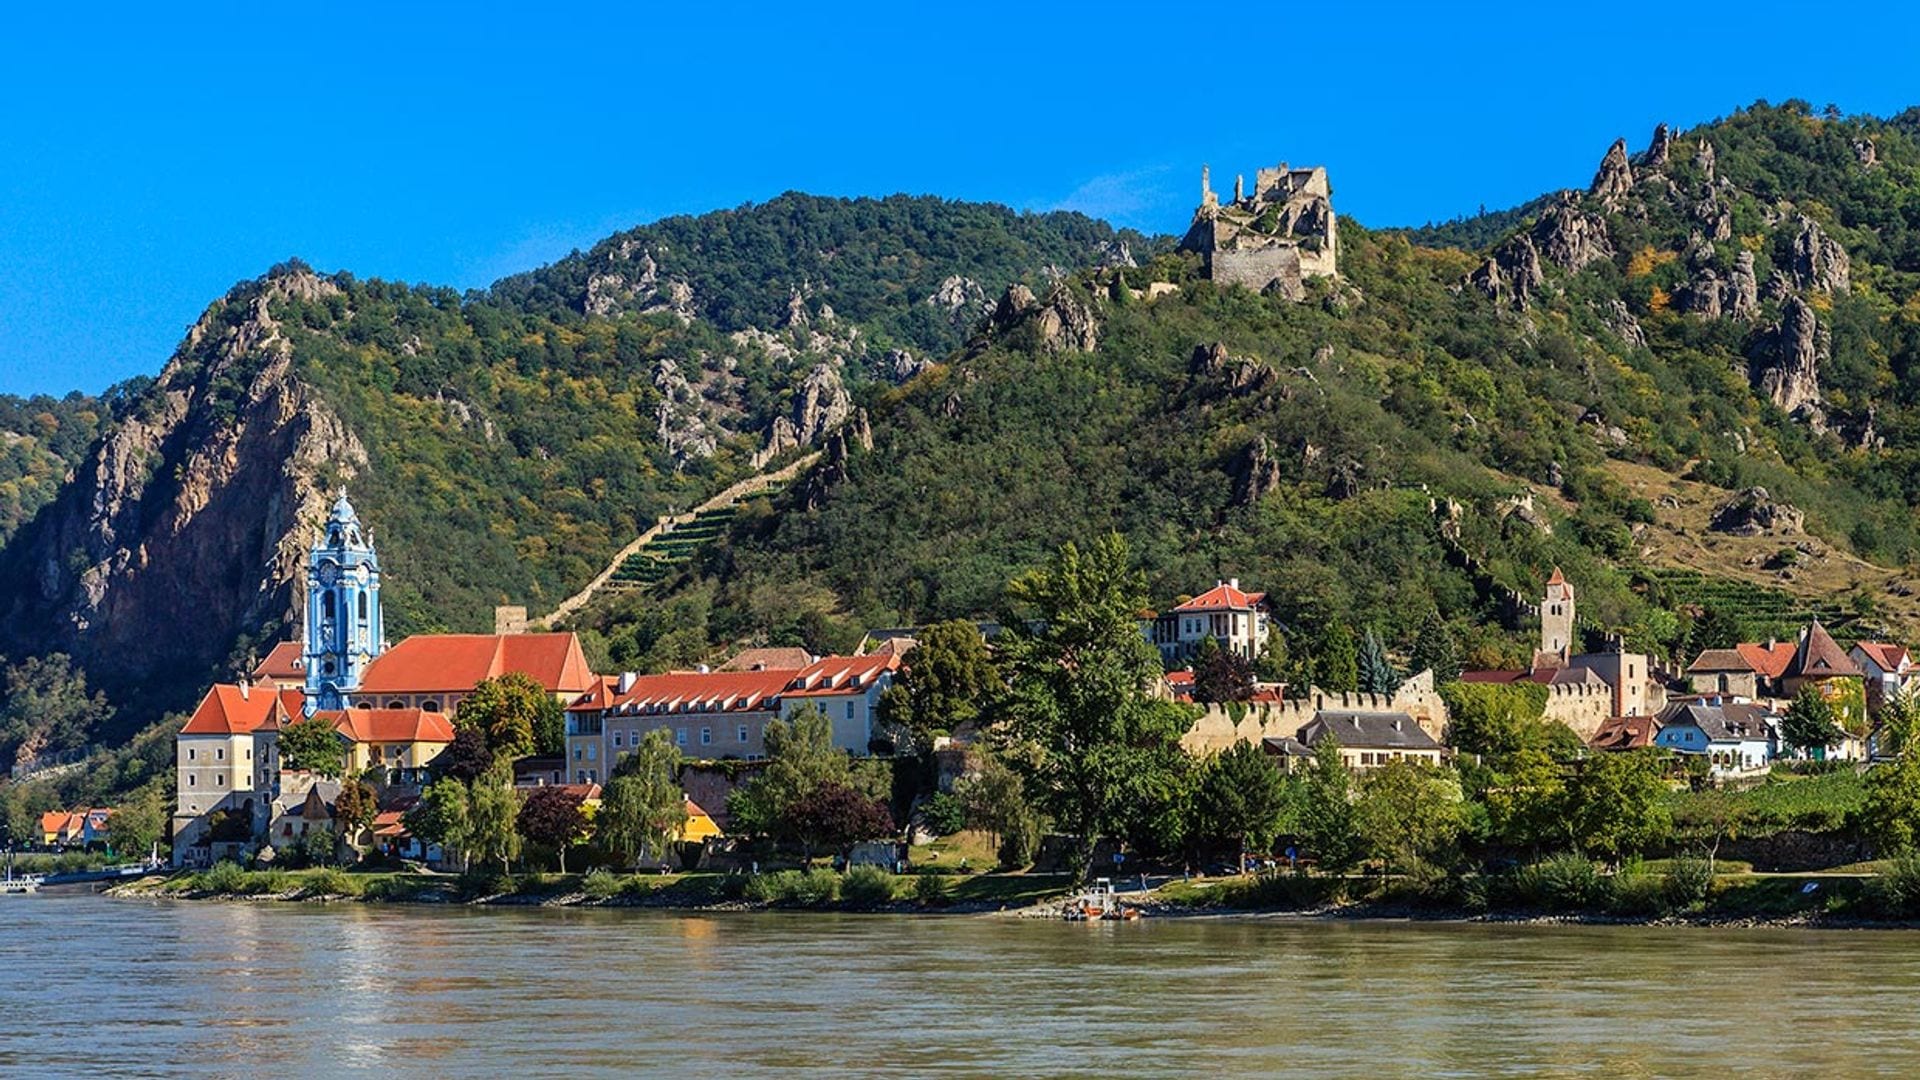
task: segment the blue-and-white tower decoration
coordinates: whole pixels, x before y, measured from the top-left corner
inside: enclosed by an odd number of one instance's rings
[[[305,713],[347,707],[349,695],[359,688],[368,665],[386,649],[380,594],[380,571],[376,552],[343,489],[309,554],[304,643]]]

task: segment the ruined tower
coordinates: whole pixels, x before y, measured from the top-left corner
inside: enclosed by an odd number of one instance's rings
[[[1246,193],[1243,177],[1236,177],[1232,202],[1221,205],[1210,184],[1210,167],[1202,167],[1202,202],[1180,247],[1201,254],[1207,275],[1216,281],[1274,293],[1296,300],[1303,298],[1305,278],[1337,276],[1337,224],[1330,200],[1330,188],[1324,168],[1293,169],[1284,164],[1257,170],[1252,195]]]

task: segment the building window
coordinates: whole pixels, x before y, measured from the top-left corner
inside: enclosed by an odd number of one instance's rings
[[[584,751],[579,747],[575,747],[573,754],[575,760],[577,761],[581,760]]]
[[[738,726],[737,735],[737,741],[744,744],[748,741],[749,733],[748,725],[743,724]]]
[[[189,787],[197,785],[197,777],[189,773],[188,780]]]
[[[189,747],[187,755],[189,761],[195,760],[196,756],[196,750]]]
[[[855,711],[855,703],[850,700],[845,704],[845,717],[848,721],[854,719]]]
[[[597,747],[591,744],[587,745],[587,761],[593,761],[597,760]]]
[[[217,786],[225,786],[225,774],[216,774],[216,782]]]
[[[702,727],[700,730],[700,739],[701,745],[710,745],[712,740],[710,727]]]
[[[688,729],[679,727],[676,731],[676,744],[681,747],[686,747],[688,739]]]
[[[220,747],[216,749],[216,760],[219,761],[224,760],[224,747]]]
[[[617,730],[612,733],[612,744],[615,748],[619,748],[623,746],[623,733]]]

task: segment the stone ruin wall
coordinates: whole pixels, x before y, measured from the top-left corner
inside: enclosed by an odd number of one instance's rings
[[[1408,714],[1426,733],[1437,740],[1443,739],[1449,718],[1448,708],[1436,689],[1430,672],[1423,672],[1407,680],[1394,695],[1334,692],[1310,688],[1304,697],[1276,703],[1246,704],[1237,723],[1228,705],[1210,703],[1190,731],[1181,740],[1182,747],[1191,754],[1202,755],[1223,751],[1244,740],[1257,745],[1265,738],[1292,738],[1321,711],[1400,712]]]

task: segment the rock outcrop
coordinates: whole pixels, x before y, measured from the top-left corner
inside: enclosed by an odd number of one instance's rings
[[[1780,322],[1760,338],[1754,356],[1753,380],[1757,388],[1781,409],[1793,414],[1820,405],[1819,366],[1828,349],[1826,333],[1819,325],[1812,307],[1797,294],[1786,299]]]
[[[1509,238],[1496,248],[1483,264],[1469,276],[1469,284],[1495,302],[1523,311],[1529,307],[1532,298],[1545,281],[1539,253],[1528,234],[1520,233]]]
[[[1256,360],[1229,356],[1223,343],[1216,342],[1196,347],[1190,360],[1189,371],[1196,381],[1225,396],[1234,397],[1250,396],[1272,388],[1278,381],[1277,372],[1269,365]]]
[[[1668,124],[1659,123],[1654,130],[1649,147],[1643,159],[1643,169],[1664,169],[1670,161],[1672,138]]]
[[[1799,230],[1792,242],[1791,271],[1795,285],[1802,289],[1815,289],[1830,292],[1846,292],[1850,287],[1850,258],[1844,247],[1825,233],[1818,224],[1803,214],[1799,219]]]
[[[793,409],[793,421],[796,436],[802,444],[816,444],[828,433],[843,424],[852,412],[852,401],[836,366],[822,363],[812,369],[796,391]]]
[[[1280,462],[1267,435],[1261,434],[1245,447],[1229,464],[1229,471],[1233,481],[1233,503],[1237,506],[1250,506],[1281,485],[1282,477]]]
[[[917,356],[905,349],[889,349],[877,360],[876,370],[880,377],[896,385],[903,384],[917,377],[931,367],[932,363],[926,358]]]
[[[1708,528],[1713,531],[1739,536],[1788,535],[1803,532],[1805,514],[1791,505],[1775,501],[1764,487],[1752,487],[1738,493],[1718,506],[1711,517]]]
[[[679,279],[662,280],[654,256],[630,239],[608,249],[601,265],[590,271],[581,307],[586,314],[609,318],[626,312],[668,311],[685,323],[694,317],[692,287]]]
[[[717,448],[718,440],[703,416],[701,395],[685,377],[674,360],[663,358],[655,364],[652,380],[662,399],[655,407],[656,432],[662,444],[677,461],[683,463],[691,459],[711,457]]]
[[[1544,213],[1532,231],[1532,238],[1540,256],[1569,272],[1577,272],[1593,262],[1609,258],[1614,254],[1604,219],[1599,215],[1581,209],[1577,197],[1570,192],[1562,194],[1558,202]]]
[[[236,633],[281,632],[296,620],[300,605],[293,584],[304,567],[305,543],[324,518],[334,495],[328,486],[361,478],[369,463],[364,446],[342,420],[293,370],[292,349],[274,312],[282,302],[326,300],[339,289],[302,267],[239,286],[207,310],[137,407],[101,442],[42,516],[9,547],[0,574],[0,632],[26,650],[69,652],[97,683],[160,693],[190,689],[225,660]]]
[[[1603,314],[1610,330],[1626,344],[1637,347],[1646,347],[1647,339],[1643,329],[1623,300],[1615,298],[1609,301]]]
[[[1619,211],[1624,205],[1626,198],[1633,188],[1634,179],[1624,138],[1617,139],[1604,156],[1588,193],[1609,211]]]
[[[1099,333],[1098,318],[1090,304],[1081,294],[1066,284],[1056,285],[1045,302],[1038,301],[1030,288],[1016,282],[1009,287],[995,308],[988,325],[989,335],[1002,335],[1020,328],[1030,328],[1038,345],[1051,352],[1070,350],[1092,352],[1097,348]]]

